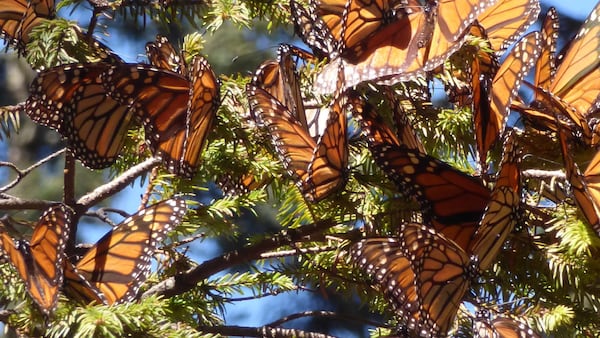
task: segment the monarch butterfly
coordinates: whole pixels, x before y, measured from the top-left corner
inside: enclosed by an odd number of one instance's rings
[[[268,62],[262,65],[246,89],[252,113],[259,123],[264,124],[270,131],[273,141],[286,168],[295,179],[306,199],[310,201],[319,201],[342,186],[345,181],[345,172],[348,161],[348,151],[346,141],[346,117],[343,111],[344,99],[341,95],[337,95],[330,107],[328,115],[319,115],[325,112],[318,112],[313,120],[317,120],[322,116],[328,117],[324,130],[320,131],[319,123],[309,122],[296,82],[277,80],[275,88],[268,79],[279,79],[282,73],[292,71],[284,68],[292,65],[285,64],[275,72],[273,63]],[[281,101],[292,102],[286,106]],[[282,93],[292,93],[293,95],[280,94]],[[291,106],[296,111],[289,111]],[[282,96],[278,98],[273,95]]]
[[[340,56],[324,67],[318,76],[314,86],[317,91],[324,93],[332,93],[337,87],[333,81],[341,63],[344,70],[345,88],[351,87],[365,81],[373,80],[386,84],[409,80],[439,66],[450,55],[460,48],[466,39],[466,30],[480,13],[495,3],[495,0],[479,1],[474,0],[448,1],[429,1],[424,6],[415,1],[408,3],[401,12],[391,10],[395,15],[388,22],[389,16],[378,17],[379,13],[390,12],[385,7],[386,1],[375,1],[365,5],[362,0],[349,0],[341,19],[341,37],[346,39],[346,29],[351,42],[344,45],[356,45],[355,52],[348,56],[344,49],[340,51]],[[369,15],[363,17],[362,13],[373,13],[374,19]],[[371,9],[363,12],[364,6]]]
[[[492,320],[490,318],[489,312],[485,310],[479,310],[476,315],[476,319],[473,325],[474,337],[483,338],[540,338],[542,337],[524,323],[505,317],[498,316]]]
[[[576,203],[586,219],[598,236],[600,236],[600,179],[600,152],[596,153],[583,174],[581,174],[571,155],[567,134],[564,129],[560,129],[558,134],[565,166],[566,176],[573,190],[573,195]]]
[[[401,225],[399,239],[383,238],[373,238],[360,241],[351,247],[350,252],[359,267],[374,277],[376,283],[383,288],[385,294],[391,301],[407,328],[421,337],[445,337],[452,323],[464,295],[468,289],[470,281],[477,276],[480,271],[487,269],[504,241],[514,226],[515,212],[520,202],[520,197],[519,150],[514,146],[513,135],[508,135],[505,147],[505,151],[495,188],[479,227],[467,246],[461,246],[441,232],[427,225],[411,223]]]
[[[489,111],[476,110],[474,116],[476,136],[481,163],[485,163],[485,159],[489,150],[503,132],[510,110],[510,105],[513,99],[518,96],[518,90],[522,81],[534,64],[540,53],[541,46],[539,42],[540,36],[538,32],[533,32],[524,36],[516,46],[511,51],[498,70],[491,83]]]
[[[556,59],[555,55],[558,38],[559,22],[558,15],[555,9],[550,7],[542,24],[541,35],[542,49],[539,57],[536,63],[533,85],[544,90],[548,90],[550,86],[556,71]],[[540,112],[534,108],[531,108],[518,100],[511,107],[520,112],[527,122],[531,123],[535,128],[557,130],[555,126],[556,122],[564,122],[563,116],[553,116],[544,112]],[[538,91],[534,91],[534,105],[544,100],[543,92]],[[561,123],[561,127],[570,129],[569,123]]]
[[[382,288],[384,293],[392,302],[403,323],[420,337],[445,337],[463,297],[469,286],[469,280],[476,276],[475,271],[469,268],[471,264],[468,255],[453,242],[426,225],[413,223],[401,225],[400,238],[373,238],[360,241],[351,248],[351,255],[361,268],[369,275],[373,276],[376,283]]]
[[[293,59],[309,61],[314,59],[313,55],[299,48],[284,44],[279,46],[277,60],[268,60],[262,63],[251,80],[252,85],[260,87],[276,99],[289,110],[308,131],[313,139],[323,134],[329,116],[326,110],[323,111],[319,108],[313,108],[309,109],[305,107],[301,91],[299,74],[297,72],[297,62]],[[259,116],[254,116],[255,119],[259,119]]]
[[[49,316],[56,308],[58,297],[58,292],[63,280],[63,260],[65,247],[68,239],[73,212],[69,207],[61,204],[50,207],[42,215],[35,227],[30,242],[22,241],[15,241],[5,232],[0,233],[0,248],[4,255],[15,268],[25,283],[29,294],[44,315]]]
[[[369,143],[372,144],[392,144],[398,146],[405,143],[399,140],[397,136],[385,122],[381,116],[375,111],[375,107],[358,95],[349,95],[348,100],[354,114],[361,124],[361,128],[366,135]],[[412,148],[409,144],[407,148]],[[352,94],[357,92],[350,91]]]
[[[304,196],[310,201],[319,201],[342,186],[345,180],[345,173],[347,161],[346,131],[345,127],[346,121],[339,102],[335,101],[331,109],[334,116],[329,119],[325,132],[318,141],[312,138],[294,116],[281,104],[260,88],[249,85],[247,89],[251,107],[255,114],[260,115],[262,120],[269,129],[271,133],[279,154],[291,175],[295,178]]]
[[[220,176],[216,183],[217,183],[224,194],[229,195],[239,195],[244,194],[257,189],[267,184],[270,180],[267,178],[260,179],[255,174],[247,173],[241,176],[235,176],[235,177],[228,173],[224,175]]]
[[[10,44],[16,45],[18,50],[23,52],[27,43],[29,42],[29,35],[32,29],[44,20],[53,18],[55,14],[55,9],[54,0],[7,0],[2,2],[2,9],[0,9],[0,29],[3,38],[7,40]]]
[[[364,48],[367,40],[387,25],[403,17],[417,8],[422,7],[421,3],[417,0],[370,1],[358,0],[349,0],[345,1],[333,0],[317,0],[311,2],[311,11],[324,22],[332,36],[338,43],[338,52],[345,58],[351,60],[358,60],[366,51]]]
[[[339,48],[338,45],[338,41],[333,36],[329,28],[322,19],[316,15],[315,4],[312,0],[310,5],[311,9],[307,11],[306,9],[295,0],[290,0],[290,4],[295,31],[307,45],[311,47],[313,51],[318,58],[330,58],[335,56]]]
[[[26,102],[26,111],[29,117],[37,123],[58,131],[67,141],[69,147],[75,156],[86,166],[92,169],[101,169],[113,164],[121,149],[128,126],[134,116],[128,107],[108,96],[102,82],[101,74],[111,66],[106,63],[96,63],[94,64],[70,65],[58,66],[39,73],[30,88],[30,95]]]
[[[65,272],[65,292],[72,297],[90,302],[94,301],[99,304],[111,304],[127,302],[135,298],[140,287],[144,282],[150,270],[150,260],[155,250],[169,231],[180,224],[186,211],[185,200],[174,198],[159,202],[144,209],[126,219],[105,235],[93,246],[89,249],[77,263],[67,262]]]
[[[503,64],[503,68],[498,71],[497,57],[511,44],[535,21],[540,10],[539,1],[529,0],[501,0],[478,16],[476,24],[472,26],[470,31],[471,35],[486,39],[496,55],[491,55],[477,48],[468,67],[463,74],[457,72],[458,78],[469,84],[466,94],[458,92],[455,88],[450,88],[451,95],[460,106],[470,106],[472,110],[480,167],[485,171],[487,152],[502,132],[508,112],[504,104],[498,107],[498,102],[512,102],[511,93],[516,94],[523,78],[531,66],[535,53],[539,47],[535,47],[536,42],[532,37],[524,38],[520,44],[516,46]],[[488,99],[493,88],[496,90],[491,95],[501,95],[496,100],[496,104],[492,104]],[[511,76],[509,81],[503,82],[506,70],[515,74]],[[529,66],[522,69],[517,68],[521,64]],[[522,55],[523,51],[527,51],[528,55]]]
[[[558,14],[554,8],[550,7],[542,24],[541,35],[542,47],[540,55],[536,63],[534,78],[534,84],[540,88],[545,90],[549,89],[556,70],[556,64],[555,55],[558,38],[559,22]]]
[[[188,69],[187,77],[165,70],[139,64],[128,64],[112,66],[100,76],[107,93],[123,105],[129,106],[144,125],[147,140],[153,153],[162,158],[169,172],[187,178],[193,178],[201,161],[202,149],[212,126],[220,102],[219,91],[220,85],[208,62],[202,56],[196,56]]]
[[[182,56],[176,52],[174,47],[170,43],[166,37],[157,34],[155,42],[148,42],[146,45],[146,52],[151,65],[158,68],[172,71],[179,74],[186,74],[185,67],[185,63]]]
[[[537,89],[536,100],[529,105],[538,112],[529,119],[539,119],[540,115],[547,115],[541,118],[547,121],[555,121],[554,115],[560,116],[559,121],[566,117],[572,125],[576,134],[582,133],[585,142],[595,145],[598,141],[598,136],[593,134],[593,124],[588,119],[599,109],[600,103],[597,99],[600,95],[600,3],[592,11],[575,37],[571,40],[569,45],[559,56],[554,75],[552,73],[551,63],[540,71],[540,74],[551,78],[540,83],[534,83],[534,87],[547,86],[547,89]],[[555,40],[547,38],[546,43],[553,44]],[[549,54],[554,46],[549,46],[550,50]],[[548,34],[553,34],[551,29]],[[525,113],[530,114],[526,109]]]
[[[459,171],[447,164],[433,157],[408,148],[391,144],[375,144],[370,147],[376,161],[386,174],[398,187],[400,191],[408,192],[408,196],[415,198],[421,206],[425,223],[430,224],[448,238],[454,241],[463,249],[467,249],[479,222],[490,199],[490,190],[484,186],[480,180]]]

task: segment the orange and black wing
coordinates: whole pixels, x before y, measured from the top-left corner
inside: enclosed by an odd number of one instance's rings
[[[20,241],[15,241],[5,232],[0,233],[0,248],[26,284],[27,291],[42,312],[48,317],[57,306],[58,295],[63,279],[63,263],[65,246],[68,240],[73,213],[71,209],[63,205],[56,205],[45,211],[36,225],[30,242]]]
[[[477,21],[485,30],[486,36],[490,43],[492,49],[497,55],[501,54],[513,43],[526,32],[527,28],[536,21],[540,11],[539,1],[535,0],[502,0],[497,2],[487,9],[477,17]]]
[[[313,51],[318,58],[330,58],[336,55],[339,48],[339,40],[335,39],[327,24],[315,14],[314,1],[309,9],[304,8],[297,0],[291,0],[290,4],[295,30],[298,35]]]
[[[378,238],[364,240],[351,247],[351,255],[361,268],[374,278],[376,283],[392,303],[400,316],[405,327],[420,337],[445,337],[453,322],[463,297],[469,286],[469,280],[473,277],[469,267],[471,263],[466,253],[452,241],[447,239],[432,228],[422,224],[408,223],[401,226],[400,239]]]
[[[483,114],[479,117],[475,117],[475,127],[479,153],[483,159],[489,150],[503,132],[505,127],[510,110],[512,100],[518,96],[518,90],[524,78],[533,66],[539,56],[541,48],[540,41],[540,34],[537,32],[532,32],[523,37],[510,52],[500,67],[493,80],[491,85],[490,100],[490,109],[487,116]]]
[[[145,281],[150,271],[150,261],[155,250],[169,231],[180,224],[186,211],[186,205],[184,200],[175,198],[160,202],[146,208],[126,219],[103,237],[91,248],[84,255],[74,266],[68,265],[65,274],[65,290],[71,297],[82,298],[86,301],[95,301],[99,303],[112,304],[131,301],[135,298],[140,287]]]
[[[435,158],[405,147],[388,144],[384,144],[370,147],[376,161],[386,174],[397,186],[400,191],[417,200],[421,206],[425,223],[434,226],[436,230],[457,243],[463,250],[467,250],[472,244],[474,234],[490,199],[490,192],[479,179],[468,175]]]
[[[172,71],[179,74],[186,74],[184,60],[171,44],[166,37],[157,34],[155,42],[148,42],[146,45],[146,53],[151,65],[158,68]]]
[[[557,129],[553,120],[557,121],[561,124],[561,128],[566,127],[577,137],[582,133],[584,141],[592,145],[598,144],[598,136],[593,134],[594,127],[589,119],[600,108],[600,3],[592,11],[576,35],[554,61],[551,57],[556,31],[553,26],[559,24],[551,10],[543,26],[545,37],[544,42],[549,50],[545,51],[539,64],[539,74],[536,78],[535,100],[531,103],[531,107],[539,112],[525,111],[532,123],[553,130]],[[551,62],[555,62],[556,68],[554,72]]]
[[[107,167],[114,163],[119,154],[131,120],[133,116],[128,106],[121,103],[108,96],[100,76],[110,65],[104,63],[58,66],[40,73],[31,86],[31,93],[26,102],[26,111],[29,117],[37,123],[58,131],[67,140],[68,146],[75,156],[86,166],[93,169],[99,169]]]
[[[308,176],[305,184],[302,189],[309,200],[318,201],[331,193],[339,189],[345,184],[347,177],[348,154],[347,133],[347,118],[345,113],[346,101],[345,96],[341,95],[333,99],[329,107],[330,113],[324,132],[319,139],[308,167]]]
[[[3,38],[11,44],[16,45],[20,52],[24,52],[25,46],[29,41],[29,35],[32,29],[44,20],[53,18],[55,14],[55,9],[54,0],[7,0],[2,2],[0,10],[0,31]]]
[[[573,191],[573,195],[576,203],[587,221],[598,236],[600,236],[600,186],[598,178],[600,171],[600,152],[596,153],[586,170],[584,175],[582,175],[572,157],[567,134],[565,130],[560,129],[558,134],[561,147],[567,179],[571,186]]]
[[[584,116],[589,113],[600,94],[600,3],[592,11],[582,26],[575,38],[571,40],[567,50],[560,55],[558,59],[558,66],[549,91],[573,107]]]
[[[202,149],[206,138],[211,129],[215,114],[220,103],[219,94],[220,85],[206,60],[197,56],[188,70],[188,78],[170,71],[139,64],[126,64],[112,67],[101,76],[109,94],[122,104],[131,106],[135,115],[144,125],[147,140],[153,152],[163,159],[169,172],[188,178],[193,177],[201,161]]]
[[[402,15],[397,15],[385,25],[377,28],[361,45],[361,53],[355,59],[347,59],[341,56],[325,67],[318,76],[315,86],[316,90],[323,93],[331,93],[337,89],[335,79],[338,72],[340,62],[344,67],[344,87],[348,88],[365,81],[374,81],[385,84],[389,84],[413,79],[441,65],[449,56],[460,48],[466,39],[468,28],[478,15],[496,2],[492,0],[486,1],[471,0],[447,1],[428,1],[426,5],[410,4],[402,8]],[[359,17],[360,11],[357,6],[357,11],[355,16],[361,24],[365,23],[364,18]]]
[[[347,164],[346,119],[339,102],[335,101],[331,108],[331,114],[324,134],[317,140],[311,136],[305,126],[278,100],[263,89],[249,84],[247,90],[250,107],[254,115],[266,126],[270,133],[274,144],[281,159],[288,172],[293,176],[306,198],[312,201],[319,201],[341,186],[345,180],[344,174]]]
[[[482,338],[541,338],[541,336],[524,323],[507,317],[498,316],[491,321],[488,311],[484,310],[479,310],[476,315],[476,319],[473,323],[473,332],[475,337]]]
[[[505,138],[503,157],[499,170],[494,188],[479,227],[475,233],[473,245],[468,251],[473,255],[477,256],[480,271],[487,270],[492,263],[496,260],[497,255],[507,238],[514,228],[518,219],[521,196],[520,163],[521,159],[521,153],[520,148],[516,144],[514,132],[509,132]]]

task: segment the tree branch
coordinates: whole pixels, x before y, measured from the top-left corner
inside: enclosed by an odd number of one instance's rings
[[[30,209],[43,210],[56,203],[56,201],[23,199],[18,197],[3,193],[0,193],[0,210],[21,209]]]
[[[260,258],[263,253],[270,251],[284,245],[288,245],[301,239],[306,236],[316,232],[325,230],[333,225],[332,221],[326,220],[302,226],[303,227],[296,229],[284,230],[251,246],[229,252],[223,255],[204,262],[198,266],[186,272],[167,279],[159,283],[151,288],[142,295],[142,298],[152,295],[160,295],[169,297],[183,293],[192,289],[197,283],[218,272],[241,263]]]
[[[266,326],[256,328],[254,327],[228,326],[202,326],[197,329],[202,332],[211,333],[216,333],[225,336],[238,336],[255,337],[278,338],[290,338],[294,337],[301,338],[335,338],[335,337],[320,333],[306,331],[302,330],[294,329],[278,328]]]
[[[560,170],[555,170],[551,171],[535,169],[526,169],[528,170],[523,170],[522,173],[523,178],[551,179],[554,178],[564,180],[566,179],[566,175],[564,171]]]
[[[66,150],[62,149],[44,158],[27,168],[23,170],[18,169],[13,163],[7,162],[0,162],[0,166],[8,167],[18,174],[16,179],[4,186],[0,188],[0,192],[4,192],[10,189],[15,186],[26,176],[32,171],[43,164],[60,155]]]
[[[376,321],[368,320],[364,318],[360,317],[341,314],[337,312],[327,311],[306,311],[297,313],[286,316],[280,319],[266,325],[268,327],[276,327],[293,320],[302,318],[307,317],[314,317],[318,316],[321,317],[336,318],[352,322],[363,322],[366,324],[375,326],[380,327],[386,327],[381,323]]]
[[[64,179],[63,200],[65,204],[70,205],[75,205],[75,159],[73,155],[69,149],[65,154],[65,158],[64,173],[63,175]]]
[[[161,163],[160,159],[152,157],[126,170],[123,174],[112,181],[95,189],[95,190],[81,197],[77,202],[80,209],[87,210],[90,206],[95,205],[104,199],[120,191],[135,180],[137,177],[150,170]]]

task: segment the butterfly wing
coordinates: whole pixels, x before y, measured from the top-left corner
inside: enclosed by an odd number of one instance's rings
[[[31,94],[26,103],[26,111],[29,117],[37,123],[58,131],[67,141],[69,147],[75,156],[86,166],[93,169],[101,169],[113,164],[120,152],[132,116],[128,106],[122,104],[108,96],[105,89],[100,76],[109,66],[104,63],[58,66],[42,72],[38,76],[34,81],[30,89]]]
[[[376,161],[391,180],[397,185],[399,190],[406,193],[417,200],[421,206],[425,223],[434,226],[436,230],[455,242],[466,251],[471,245],[473,236],[490,198],[490,191],[476,178],[463,173],[435,158],[407,148],[388,144],[383,144],[370,147]]]
[[[556,70],[555,54],[558,38],[559,23],[558,19],[558,15],[555,9],[552,6],[548,11],[542,25],[541,36],[542,47],[540,56],[536,63],[536,70],[534,80],[534,85],[544,90],[548,90],[554,78]]]
[[[417,315],[420,301],[415,284],[415,273],[412,264],[402,248],[401,239],[387,238],[370,238],[359,242],[353,245],[350,251],[351,256],[359,267],[372,277],[376,287],[383,292],[392,305],[404,322],[408,322],[409,318]]]
[[[488,8],[477,17],[478,23],[484,28],[492,49],[498,54],[500,54],[525,33],[528,27],[535,22],[540,11],[540,6],[538,0],[502,0],[496,2],[494,5]]]
[[[473,323],[473,329],[475,337],[482,338],[539,338],[542,337],[524,323],[510,318],[498,316],[493,320],[491,320],[488,312],[484,310],[479,310],[476,315],[476,319]]]
[[[297,183],[305,197],[313,202],[324,198],[344,182],[344,172],[347,161],[347,153],[345,140],[345,115],[341,112],[339,103],[334,103],[332,109],[333,113],[327,125],[325,133],[318,141],[313,138],[299,120],[280,102],[263,89],[250,84],[247,88],[249,103],[253,113],[268,129],[278,153],[287,170]]]
[[[186,178],[192,178],[198,170],[202,157],[202,151],[209,133],[212,129],[217,110],[220,104],[220,85],[208,62],[203,57],[197,56],[190,66],[188,75],[191,85],[189,95],[188,110],[186,117],[184,130],[159,143],[157,153],[162,158],[170,172],[177,173]]]
[[[470,261],[466,253],[453,242],[426,225],[411,223],[401,225],[401,235],[399,239],[368,239],[360,242],[351,249],[352,256],[368,274],[374,275],[376,282],[384,289],[386,294],[409,329],[415,332],[421,337],[442,337],[446,335],[453,322],[463,297],[468,288],[470,275],[469,267]]]
[[[30,243],[19,241],[15,242],[7,233],[0,233],[0,247],[4,255],[15,268],[26,285],[27,291],[38,307],[47,317],[57,308],[58,292],[63,280],[63,260],[65,247],[67,242],[72,218],[72,210],[63,205],[56,205],[45,211],[34,229]]]
[[[9,0],[3,2],[0,11],[0,30],[2,37],[12,44],[16,45],[19,51],[23,52],[27,43],[29,42],[29,35],[32,29],[44,20],[53,18],[55,14],[54,0]]]
[[[509,132],[505,139],[503,158],[497,175],[496,184],[492,192],[490,201],[487,206],[479,227],[475,233],[473,246],[469,252],[478,257],[479,267],[481,271],[487,270],[491,264],[495,261],[497,255],[508,236],[516,224],[518,218],[521,195],[520,168],[521,154],[520,149],[516,144],[514,132]]]
[[[312,157],[308,169],[308,176],[306,182],[302,188],[303,191],[310,201],[318,201],[340,188],[345,184],[347,176],[346,174],[348,162],[347,127],[347,121],[344,109],[346,105],[346,100],[345,96],[341,95],[334,99],[330,106],[330,117],[327,123],[324,133],[318,141],[316,147],[313,151]]]
[[[429,2],[424,6],[407,6],[403,15],[395,17],[392,22],[379,29],[364,42],[364,50],[358,58],[349,60],[335,60],[326,66],[319,74],[315,83],[315,89],[322,93],[330,93],[336,91],[335,80],[340,62],[344,67],[344,87],[349,88],[362,82],[374,80],[379,83],[390,84],[413,79],[437,67],[445,61],[449,56],[460,48],[466,39],[467,29],[479,14],[496,2],[492,0],[483,2],[474,0],[467,0],[455,1],[446,0],[442,1]]]
[[[582,26],[575,38],[571,40],[567,50],[559,58],[559,62],[554,79],[550,87],[550,92],[559,97],[585,116],[593,106],[600,94],[600,3],[592,11]]]
[[[95,301],[110,304],[126,302],[133,300],[150,271],[150,260],[155,250],[164,238],[166,234],[180,223],[186,211],[185,201],[180,199],[170,199],[155,204],[142,210],[125,220],[104,236],[91,248],[84,255],[75,265],[75,269],[69,271],[65,276],[66,283],[65,288],[71,295],[87,297],[87,301]],[[92,290],[85,290],[85,282],[93,286]]]
[[[146,45],[146,53],[151,65],[157,68],[169,70],[179,74],[185,74],[185,65],[183,60],[170,43],[166,37],[157,34],[155,42],[148,42]]]
[[[521,322],[508,318],[500,317],[496,317],[492,322],[494,329],[499,335],[499,337],[504,338],[541,338],[541,336],[525,324]]]
[[[371,145],[386,144],[392,144],[398,146],[404,144],[404,140],[401,142],[396,135],[376,111],[374,106],[358,95],[358,93],[354,91],[350,91],[349,98],[349,103],[354,116],[360,123],[362,131],[366,136],[368,141]],[[406,145],[411,149],[411,145]]]
[[[101,76],[107,87],[108,93],[121,103],[132,106],[135,112],[135,116],[141,120],[145,128],[147,139],[153,152],[163,159],[168,170],[173,173],[190,179],[198,168],[205,139],[211,129],[215,113],[220,103],[218,82],[206,60],[201,57],[196,57],[189,71],[189,79],[173,72],[155,68],[145,65],[129,64],[113,66]]]
[[[501,65],[492,82],[490,96],[490,107],[489,116],[482,116],[475,120],[480,122],[476,124],[476,135],[479,151],[484,158],[489,150],[503,132],[507,118],[510,112],[510,106],[513,99],[518,96],[518,90],[522,81],[534,64],[539,56],[541,48],[540,41],[540,36],[538,32],[532,32],[523,37],[510,52],[507,57]]]
[[[316,16],[313,2],[309,11],[295,0],[291,0],[290,4],[292,16],[296,33],[313,51],[319,58],[333,57],[337,53],[339,40],[336,40],[333,36],[326,23],[320,18]]]
[[[600,160],[600,153],[596,154],[590,163],[585,176],[581,174],[571,155],[571,151],[568,142],[568,137],[565,130],[559,129],[559,140],[563,157],[567,179],[571,186],[573,191],[573,195],[576,203],[593,230],[600,236],[600,200],[599,187],[597,176]],[[589,186],[587,181],[589,175]]]

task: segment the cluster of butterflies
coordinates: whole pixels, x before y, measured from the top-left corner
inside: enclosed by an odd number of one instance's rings
[[[201,151],[219,105],[219,82],[205,59],[197,55],[188,65],[164,37],[157,36],[157,40],[146,45],[151,65],[127,64],[97,41],[91,46],[105,50],[104,60],[96,63],[63,65],[40,72],[30,88],[31,95],[24,104],[26,112],[33,121],[58,131],[64,138],[71,153],[86,166],[93,169],[106,168],[114,163],[119,154],[131,123],[135,119],[144,126],[146,138],[152,152],[162,160],[167,170],[176,175],[186,178],[192,178],[200,165]],[[76,228],[80,214],[65,204],[54,205],[45,211],[35,226],[30,241],[13,239],[7,231],[9,224],[4,224],[0,229],[0,252],[14,267],[25,282],[27,291],[42,313],[49,317],[56,307],[60,289],[70,297],[87,303],[92,302],[109,305],[133,300],[150,271],[150,260],[167,233],[180,224],[186,211],[186,204],[183,199],[173,198],[152,205],[131,216],[115,227],[81,255],[76,254],[76,248],[70,248],[70,236]],[[3,38],[23,55],[27,53],[26,47],[33,29],[45,20],[55,18],[54,0],[1,0],[0,5],[0,28]]]
[[[573,188],[576,201],[594,230],[600,235],[600,197],[596,181],[598,155],[582,175],[569,155],[570,142],[581,140],[590,147],[598,144],[597,113],[600,109],[600,4],[595,7],[577,35],[559,56],[555,56],[558,31],[558,15],[550,8],[540,32],[525,33],[541,11],[538,0],[310,0],[308,8],[293,0],[289,3],[296,31],[313,53],[290,46],[280,46],[278,59],[262,63],[246,88],[251,114],[256,124],[267,129],[279,157],[307,200],[318,203],[344,187],[348,174],[347,113],[351,112],[360,123],[376,162],[401,192],[415,199],[421,207],[422,222],[401,224],[399,234],[392,238],[368,238],[352,245],[350,255],[391,301],[403,323],[398,334],[426,337],[446,337],[471,282],[494,263],[498,252],[517,222],[521,196],[520,173],[520,152],[514,132],[505,129],[510,109],[520,111],[531,129],[558,133],[568,178]],[[163,37],[146,46],[150,65],[124,63],[114,56],[97,63],[62,65],[39,72],[24,108],[33,121],[58,131],[66,140],[69,150],[86,166],[96,169],[112,165],[118,156],[132,120],[143,124],[147,143],[171,173],[191,179],[198,169],[204,144],[219,105],[219,83],[205,59],[197,56],[188,64]],[[451,100],[472,110],[480,167],[487,168],[487,153],[501,139],[504,150],[493,189],[426,153],[403,111],[394,111],[395,131],[381,119],[362,82],[386,86],[439,74],[446,68],[445,61],[462,54],[461,69],[449,69],[455,82],[446,84]],[[95,257],[111,253],[94,249],[74,266],[62,258],[68,229],[56,225],[69,222],[71,210],[63,206],[47,211],[38,224],[31,244],[15,244],[9,236],[3,236],[3,248],[26,281],[36,271],[37,278],[28,283],[30,294],[46,312],[55,304],[56,290],[65,275],[65,291],[105,304],[128,298],[137,290],[114,281],[96,277]],[[54,16],[53,0],[7,0],[10,9],[0,11],[0,28],[5,38],[23,50],[33,26]],[[476,317],[475,332],[482,337],[535,337],[539,336],[520,321],[498,316],[492,320],[483,314]],[[327,60],[313,84],[314,93],[333,96],[325,108],[306,103],[298,70],[298,60],[309,62]],[[184,207],[176,200],[148,208],[159,220],[150,220],[139,214],[123,223],[137,228],[139,224],[161,225],[159,232],[180,221]],[[526,104],[517,92],[529,70],[535,66],[532,101]],[[112,237],[128,237],[118,227],[98,248],[113,242]],[[145,272],[135,263],[124,276],[142,276]],[[45,232],[55,233],[53,243],[45,243]],[[486,47],[469,43],[474,37],[486,42]],[[389,101],[397,100],[392,88],[385,93]],[[148,261],[147,251],[131,257]],[[151,235],[146,241],[151,248],[157,244]],[[30,264],[55,257],[50,264]],[[249,186],[254,178],[243,177]]]
[[[193,178],[200,164],[203,145],[212,126],[220,100],[220,84],[207,61],[202,56],[195,56],[187,65],[184,55],[179,55],[165,37],[158,36],[155,42],[147,43],[147,52],[150,64],[126,64],[106,47],[94,40],[92,47],[104,50],[102,62],[62,65],[40,72],[30,88],[30,96],[25,103],[25,112],[34,121],[57,131],[63,136],[71,153],[87,167],[94,169],[106,168],[114,163],[119,155],[131,123],[135,120],[144,126],[146,140],[153,154],[162,159],[167,170],[180,177]],[[44,20],[55,18],[54,0],[6,0],[1,2],[0,27],[3,37],[23,54],[32,29]]]
[[[60,290],[73,299],[88,303],[93,302],[107,305],[128,302],[134,299],[150,271],[152,255],[170,230],[180,224],[186,210],[186,204],[183,199],[173,198],[156,203],[140,211],[116,226],[80,256],[67,254],[66,249],[72,229],[76,228],[76,213],[69,207],[63,204],[53,205],[44,212],[35,226],[30,241],[14,240],[4,229],[0,229],[0,250],[25,282],[27,291],[43,314],[50,316],[56,307]]]
[[[514,132],[506,131],[507,118],[512,108],[522,113],[529,129],[557,132],[562,146],[566,170],[577,202],[594,230],[600,236],[600,196],[594,176],[598,174],[598,154],[582,176],[568,153],[570,141],[581,139],[590,146],[597,145],[597,121],[595,115],[600,109],[600,4],[595,7],[577,35],[559,56],[555,57],[558,29],[558,17],[554,9],[549,10],[540,32],[524,33],[537,18],[540,8],[537,0],[378,1],[350,0],[310,0],[308,8],[293,0],[290,5],[297,32],[313,53],[281,45],[278,59],[263,62],[246,88],[252,116],[257,124],[266,128],[281,159],[307,200],[320,201],[342,188],[346,180],[348,161],[346,111],[351,112],[360,123],[375,161],[400,191],[419,202],[422,222],[401,224],[399,234],[392,238],[367,238],[350,247],[351,257],[393,304],[402,323],[397,334],[422,337],[446,337],[471,282],[495,262],[497,254],[518,220],[521,195],[519,147],[515,143]],[[504,156],[498,168],[494,189],[489,190],[482,182],[425,153],[423,147],[403,112],[394,111],[395,134],[368,101],[364,82],[387,86],[442,72],[452,54],[462,54],[464,67],[450,70],[456,82],[447,84],[448,95],[457,105],[471,108],[480,167],[486,169],[488,151],[501,139],[504,144]],[[473,330],[478,337],[540,337],[521,321],[498,315],[492,321],[489,316],[477,315]],[[306,61],[326,59],[326,65],[318,70],[313,86],[315,94],[332,94],[331,103],[322,109],[307,108],[294,57]],[[527,74],[534,66],[533,99],[528,105],[517,94]],[[474,37],[485,41],[488,52],[480,45],[464,45]]]

